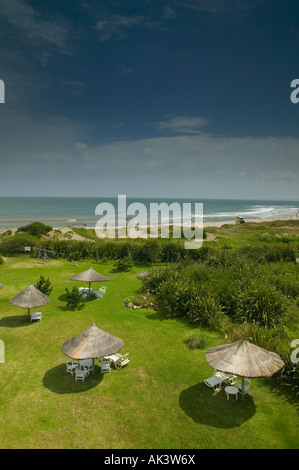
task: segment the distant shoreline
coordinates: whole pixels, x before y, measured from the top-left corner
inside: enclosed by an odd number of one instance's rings
[[[16,219],[9,221],[8,219],[2,220],[0,218],[0,234],[8,230],[14,232],[20,227],[28,224],[34,221],[38,221],[34,219],[29,221],[28,219],[24,220],[20,224],[20,219]],[[253,223],[260,224],[272,222],[283,221],[299,221],[299,216],[294,216],[290,217],[278,218],[279,217],[271,218],[267,218],[245,219],[245,225],[249,223]],[[223,220],[219,221],[207,221],[203,222],[203,228],[205,229],[209,227],[215,227],[219,228],[225,225],[240,225],[234,220]],[[54,230],[66,231],[75,228],[94,229],[96,227],[91,225],[81,224],[77,224],[64,225],[53,227],[53,231]],[[43,220],[38,220],[39,221],[47,224],[47,221]],[[176,226],[179,224],[168,224]],[[192,223],[192,227],[194,227],[194,223]],[[142,228],[146,228],[145,224]],[[162,225],[160,223],[160,228]],[[62,220],[65,222],[65,219]]]

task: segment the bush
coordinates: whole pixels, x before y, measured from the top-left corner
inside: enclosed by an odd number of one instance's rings
[[[132,304],[142,308],[154,308],[155,299],[153,295],[146,293],[148,294],[139,294],[133,297],[131,301],[129,300],[131,299],[127,299],[127,304],[131,302]]]
[[[274,280],[274,284],[278,290],[279,289],[282,292],[287,296],[294,299],[298,297],[299,295],[299,282],[297,279],[293,279],[288,276],[283,277],[277,276]]]
[[[244,321],[244,319],[251,322],[257,322],[259,325],[267,327],[273,327],[286,321],[285,317],[287,314],[287,309],[288,305],[285,296],[268,283],[264,282],[265,283],[251,283],[238,292],[235,318],[240,321]]]
[[[48,296],[49,296],[52,291],[52,289],[51,284],[49,278],[47,280],[43,277],[45,276],[40,276],[40,278],[35,285],[36,288],[43,293]]]
[[[115,270],[119,272],[126,272],[130,271],[133,266],[133,262],[129,259],[126,256],[125,258],[117,261],[114,265]]]
[[[0,251],[3,255],[8,256],[13,256],[21,254],[25,254],[24,253],[25,246],[30,246],[35,247],[37,246],[36,239],[28,234],[25,234],[21,235],[17,235],[13,237],[3,240],[0,244]]]
[[[22,232],[26,232],[33,236],[41,237],[39,236],[44,235],[45,235],[50,231],[52,230],[52,227],[46,225],[40,222],[34,222],[32,223],[27,225],[23,227],[19,227],[17,231],[17,233]]]
[[[279,374],[278,378],[278,382],[282,388],[286,389],[292,396],[294,396],[295,400],[298,401],[299,395],[299,363],[292,362],[290,355],[291,355],[291,351],[285,355],[281,354],[281,358],[285,361],[285,365],[282,370]]]
[[[10,230],[11,229],[7,230],[0,235],[0,238],[4,238],[9,237],[12,235],[12,231]]]
[[[208,337],[203,333],[199,331],[191,331],[193,332],[187,334],[184,338],[184,343],[191,349],[205,349],[207,346],[209,342]]]
[[[84,306],[83,297],[83,293],[81,293],[77,287],[73,287],[72,291],[69,291],[68,287],[67,289],[66,287],[67,307],[71,310],[81,310]]]
[[[162,286],[162,282],[171,279],[176,280],[179,275],[179,269],[177,265],[166,265],[168,266],[159,267],[148,272],[148,274],[142,278],[142,283],[144,291],[149,291],[154,294],[154,295],[158,293]]]

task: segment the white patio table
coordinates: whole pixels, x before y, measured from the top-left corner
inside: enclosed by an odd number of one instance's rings
[[[236,400],[238,400],[238,388],[233,386],[227,386],[226,385],[225,390],[227,396],[227,400],[229,400],[229,395],[234,395],[236,396]]]

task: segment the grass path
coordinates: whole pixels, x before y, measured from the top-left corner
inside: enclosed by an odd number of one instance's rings
[[[188,323],[174,319],[165,319],[153,310],[135,310],[123,307],[123,299],[135,294],[140,286],[137,274],[145,270],[145,266],[135,267],[128,273],[111,273],[112,265],[79,261],[78,269],[65,260],[53,261],[45,265],[21,257],[8,259],[0,268],[0,280],[5,287],[0,292],[0,337],[5,343],[5,363],[0,365],[0,448],[31,448],[180,449],[213,448],[299,448],[299,417],[295,407],[282,396],[271,391],[266,380],[252,380],[251,394],[243,401],[227,400],[223,390],[216,394],[202,383],[212,372],[205,359],[205,350],[189,350],[182,340],[191,327]],[[100,362],[96,360],[96,372],[82,383],[66,373],[65,364],[66,357],[61,350],[62,343],[92,325],[92,317],[98,327],[124,340],[123,353],[129,352],[131,363],[120,371],[114,370],[104,376],[100,375]],[[95,270],[111,279],[103,298],[87,302],[83,310],[74,312],[66,310],[64,296],[65,288],[76,284],[68,279],[77,272],[88,269],[92,263]],[[26,286],[37,281],[40,275],[50,278],[53,287],[50,304],[40,308],[43,314],[41,322],[29,323],[25,311],[10,304],[9,300]],[[211,348],[223,341],[214,334],[208,333]]]

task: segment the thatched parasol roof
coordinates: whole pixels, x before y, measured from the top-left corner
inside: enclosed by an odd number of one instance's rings
[[[221,345],[208,350],[206,353],[206,359],[209,365],[215,370],[217,370],[242,377],[252,378],[265,377],[270,377],[283,368],[285,364],[277,354],[270,352],[243,339],[243,340],[228,344]]]
[[[32,284],[26,288],[10,300],[10,304],[11,303],[16,306],[29,309],[31,308],[38,307],[42,306],[50,302],[50,299],[44,294],[40,291]]]
[[[93,326],[67,341],[62,345],[62,351],[71,358],[76,360],[101,358],[110,355],[117,353],[123,346],[124,342],[120,339],[111,335],[108,333],[100,329],[93,323]]]
[[[100,282],[109,281],[109,279],[98,273],[91,267],[91,268],[85,271],[71,277],[70,280],[76,281],[87,282]]]

